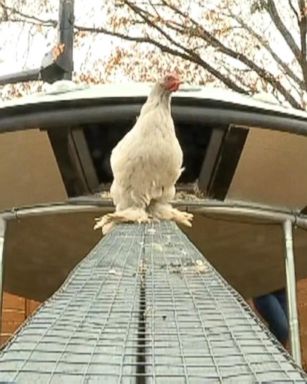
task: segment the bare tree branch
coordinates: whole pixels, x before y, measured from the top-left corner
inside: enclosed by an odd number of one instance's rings
[[[281,18],[277,10],[274,0],[268,0],[266,4],[266,7],[269,14],[274,24],[278,30],[281,34],[283,38],[286,42],[293,53],[296,59],[300,62],[301,54],[301,52],[299,48],[291,34],[281,19]]]
[[[307,12],[305,0],[298,0],[299,10],[300,8],[299,26],[300,32],[301,50],[301,54],[300,61],[304,78],[305,82],[305,90],[307,90],[307,71],[306,50],[306,41],[307,25],[306,10]]]
[[[155,23],[150,20],[149,16],[153,16],[148,12],[132,3],[128,0],[122,0],[150,26],[155,29],[171,43],[184,52],[189,56],[189,60],[197,64],[202,66],[212,74],[228,86],[234,90],[241,93],[247,93],[247,91],[228,78],[222,75],[222,73],[213,68],[191,49],[187,48],[183,45],[177,42],[166,32]]]
[[[20,17],[24,18],[24,20],[20,19],[9,19],[8,16],[7,16],[7,20],[3,20],[6,21],[13,21],[20,22],[24,21],[33,24],[37,24],[47,26],[51,26],[56,27],[58,23],[56,20],[49,19],[45,20],[40,18],[33,15],[26,14],[20,11],[19,11],[15,8],[7,6],[3,1],[0,1],[0,6],[6,13],[6,15],[8,15],[8,10],[12,15],[16,15]]]
[[[298,26],[299,24],[299,19],[300,21],[299,15],[292,2],[292,0],[288,0],[289,7],[290,7],[294,14],[297,20]]]
[[[19,19],[16,18],[12,19],[7,20],[9,21],[5,21],[6,22],[13,23],[27,24],[28,25],[39,26],[43,28],[54,27],[54,24],[48,23],[41,23],[36,21],[32,21],[27,19]],[[0,19],[0,25],[1,23],[2,22],[4,22],[4,21],[1,21]]]
[[[230,15],[246,30],[255,38],[258,40],[261,45],[265,48],[280,67],[284,70],[286,74],[294,80],[300,87],[304,87],[304,81],[297,76],[295,74],[286,63],[284,63],[278,55],[271,47],[267,41],[260,35],[253,30],[248,24],[244,22],[242,18],[236,15],[232,14]]]
[[[248,92],[229,79],[220,72],[214,68],[195,54],[191,56],[178,50],[176,50],[158,42],[148,37],[138,36],[131,36],[116,32],[109,31],[108,29],[101,27],[97,28],[75,25],[76,30],[89,32],[100,33],[121,38],[128,41],[132,41],[140,43],[145,43],[150,44],[157,47],[163,52],[176,56],[180,57],[184,59],[192,62],[201,66],[230,88],[238,92],[242,93],[247,94]]]
[[[275,77],[275,76],[268,71],[260,67],[253,61],[243,54],[235,51],[230,48],[226,46],[216,38],[201,25],[195,20],[190,16],[189,19],[195,27],[195,36],[203,38],[206,41],[212,46],[228,56],[233,58],[241,62],[254,71],[262,78],[268,82],[279,91],[288,102],[294,107],[299,109],[300,105],[290,93],[284,87]],[[167,3],[166,0],[162,0],[162,2],[176,13],[183,17],[185,17],[184,13],[177,8],[172,5]]]
[[[0,7],[2,8],[3,13],[2,17],[3,19],[1,20],[5,21],[8,21],[9,16],[8,15],[8,10],[1,4],[3,3],[0,3]]]

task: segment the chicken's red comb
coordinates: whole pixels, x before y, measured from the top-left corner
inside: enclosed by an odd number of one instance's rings
[[[172,77],[179,80],[180,77],[178,73],[174,71],[168,73],[166,73],[165,77]]]
[[[177,91],[179,87],[182,82],[179,77],[178,73],[174,72],[171,72],[166,75],[163,82],[164,82],[164,88],[171,92]]]

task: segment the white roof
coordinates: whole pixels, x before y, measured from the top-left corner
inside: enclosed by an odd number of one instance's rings
[[[150,90],[152,84],[146,83],[105,84],[93,86],[79,85],[69,81],[60,81],[48,87],[49,89],[45,92],[11,100],[0,103],[0,110],[9,107],[33,104],[55,102],[59,101],[85,99],[121,98],[124,97],[130,98],[135,97],[146,97]],[[287,108],[274,103],[270,102],[270,95],[267,97],[253,97],[234,92],[226,89],[197,86],[182,85],[179,91],[174,94],[174,98],[188,98],[200,100],[207,100],[225,102],[230,104],[237,105],[286,114],[290,116],[307,119],[307,112],[291,108]],[[260,100],[265,98],[266,101]]]

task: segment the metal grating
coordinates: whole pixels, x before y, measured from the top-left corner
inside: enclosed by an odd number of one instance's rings
[[[4,349],[0,356],[0,377],[2,382],[33,383],[158,383],[194,384],[201,383],[305,382],[306,377],[289,356],[255,317],[241,298],[209,264],[175,224],[166,222],[147,225],[120,225],[96,246],[71,274],[62,287],[28,322]]]
[[[138,328],[140,279],[136,272],[142,255],[142,246],[133,235],[134,231],[128,227],[128,230],[121,230],[109,236],[97,245],[85,260],[81,262],[68,278],[61,289],[49,300],[40,309],[3,351],[0,360],[1,380],[22,383],[75,383],[117,383],[120,377],[122,383],[134,383],[137,365]]]

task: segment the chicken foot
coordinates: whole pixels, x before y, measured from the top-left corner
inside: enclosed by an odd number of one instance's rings
[[[179,224],[182,224],[186,226],[191,227],[192,226],[191,222],[193,218],[193,214],[186,212],[184,212],[172,207],[170,204],[164,203],[155,202],[150,205],[148,210],[150,215],[153,219],[164,220],[170,220],[174,221]]]
[[[108,233],[116,224],[128,222],[147,223],[151,222],[150,218],[145,210],[140,208],[129,208],[112,213],[107,214],[100,218],[96,218],[96,223],[94,227],[95,230],[101,228],[103,234]]]

